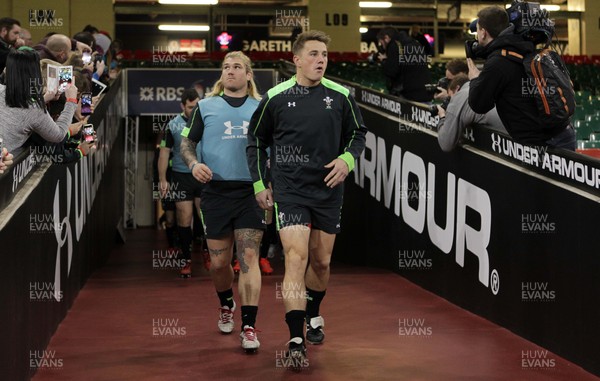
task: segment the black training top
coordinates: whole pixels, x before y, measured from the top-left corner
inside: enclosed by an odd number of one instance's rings
[[[343,184],[331,190],[323,180],[332,169],[324,167],[338,157],[345,161],[351,171],[354,167],[354,161],[359,158],[365,146],[365,137],[367,130],[363,122],[361,114],[353,98],[347,89],[336,83],[324,78],[318,86],[306,87],[298,85],[295,76],[269,90],[254,113],[249,126],[247,154],[250,173],[254,182],[255,193],[262,191],[268,186],[265,179],[267,157],[267,148],[270,148],[270,164],[275,202],[289,202],[312,206],[341,206],[343,195]]]

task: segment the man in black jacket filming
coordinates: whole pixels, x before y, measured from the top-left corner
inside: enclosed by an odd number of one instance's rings
[[[387,86],[390,94],[403,97],[413,101],[424,102],[428,102],[432,100],[432,95],[426,89],[425,85],[432,83],[431,74],[428,68],[429,57],[426,53],[424,47],[414,40],[405,32],[398,32],[395,28],[389,27],[385,27],[378,33],[377,38],[381,46],[385,49],[385,53],[380,53],[378,58],[382,63],[383,72],[387,78]]]
[[[538,110],[535,101],[528,89],[529,80],[522,63],[512,61],[501,53],[510,51],[524,56],[534,51],[535,47],[533,42],[525,40],[521,34],[515,33],[515,25],[509,23],[507,11],[499,7],[494,6],[485,8],[478,12],[477,35],[478,46],[472,50],[476,57],[486,59],[485,65],[482,71],[477,70],[472,58],[468,58],[469,74],[471,81],[469,95],[469,104],[475,113],[484,114],[496,106],[499,115],[506,129],[513,139],[524,144],[539,146],[549,146],[575,150],[576,142],[574,131],[570,123],[556,128],[549,128],[541,123]]]

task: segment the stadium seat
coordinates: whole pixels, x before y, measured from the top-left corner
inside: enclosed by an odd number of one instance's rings
[[[578,120],[584,120],[586,115],[583,106],[579,104],[577,104],[575,109],[573,117],[573,121]]]
[[[590,122],[582,120],[577,120],[574,122],[574,126],[576,133],[577,140],[578,139],[583,140],[587,140],[589,139],[589,135],[593,132]]]

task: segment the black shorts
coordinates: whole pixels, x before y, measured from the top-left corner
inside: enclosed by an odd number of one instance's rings
[[[175,202],[184,201],[192,201],[196,198],[200,198],[202,193],[202,183],[196,180],[191,173],[184,173],[173,171],[169,190],[166,195],[171,197],[169,198]]]
[[[265,212],[257,204],[254,194],[252,184],[248,182],[247,189],[247,195],[240,197],[240,190],[230,191],[223,189],[219,194],[211,192],[204,192],[202,197],[201,210],[201,216],[206,238],[211,239],[217,239],[227,235],[238,229],[254,229],[265,230]]]
[[[341,216],[342,206],[315,207],[297,204],[296,203],[276,202],[274,214],[276,225],[278,231],[285,227],[299,225],[323,231],[330,234],[338,234],[341,230]]]

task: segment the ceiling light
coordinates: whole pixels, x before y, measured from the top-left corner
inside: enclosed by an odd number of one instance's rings
[[[550,12],[551,11],[560,11],[560,5],[551,5],[541,4],[539,8],[544,9]],[[506,4],[505,6],[507,10],[509,8],[513,5],[511,4]]]
[[[176,24],[174,25],[162,24],[158,26],[158,29],[164,31],[209,31],[210,27],[207,25],[194,25]]]
[[[378,1],[360,1],[358,5],[362,8],[388,8],[392,7],[392,2]]]
[[[559,11],[560,9],[560,5],[546,5],[542,4],[541,6],[540,4],[541,9],[544,9],[548,11]]]
[[[214,5],[218,4],[219,0],[158,0],[159,5],[160,4],[181,5]]]
[[[366,27],[360,27],[359,30],[360,33],[366,33],[368,32],[368,28]]]

